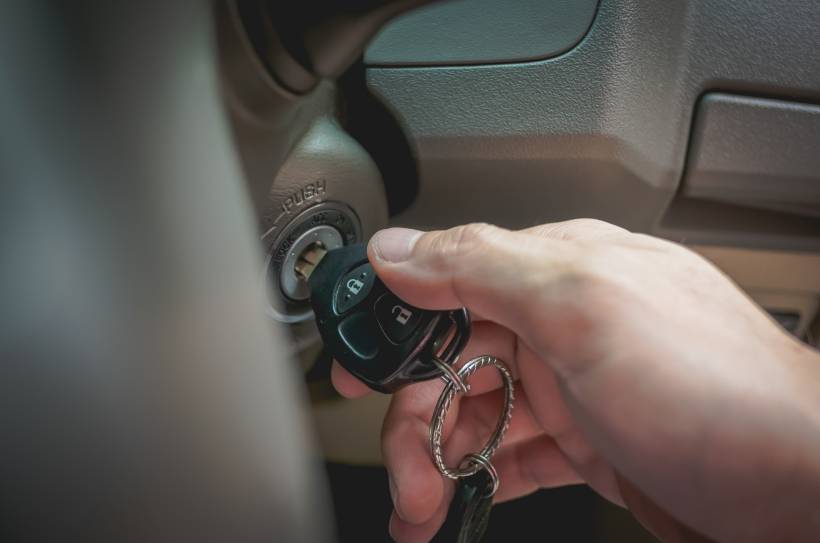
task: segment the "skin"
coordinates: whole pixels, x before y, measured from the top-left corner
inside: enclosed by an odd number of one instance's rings
[[[714,266],[681,246],[593,220],[575,220],[515,232],[481,224],[428,233],[388,228],[370,241],[369,258],[385,284],[408,303],[428,309],[469,308],[475,319],[473,336],[460,361],[490,353],[507,362],[516,377],[517,394],[512,423],[500,451],[492,459],[502,480],[495,501],[510,500],[541,488],[584,483],[612,502],[629,508],[640,522],[664,541],[816,541],[820,536],[820,354],[789,336]],[[436,471],[428,447],[428,424],[443,383],[436,381],[411,385],[395,394],[384,423],[382,445],[395,508],[389,530],[399,543],[430,541],[443,520],[455,486]],[[445,426],[445,448],[450,465],[483,443],[495,423],[501,401],[500,378],[488,368],[472,377],[470,394],[456,403]],[[363,395],[369,390],[334,362],[332,378],[338,391],[349,398]]]

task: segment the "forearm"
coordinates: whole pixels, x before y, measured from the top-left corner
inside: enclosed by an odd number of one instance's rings
[[[799,469],[795,473],[795,483],[803,492],[803,496],[797,496],[793,501],[795,521],[794,532],[796,541],[816,541],[820,536],[820,352],[802,344],[795,348],[794,369],[797,387],[798,400],[806,426],[803,431],[800,446],[804,447]]]
[[[820,536],[820,352],[789,338],[789,343],[780,350],[780,362],[790,375],[790,386],[778,386],[773,382],[773,391],[780,396],[772,408],[779,411],[779,415],[768,418],[768,423],[776,422],[777,426],[765,433],[775,436],[768,448],[768,463],[762,465],[758,479],[761,489],[765,489],[766,495],[760,497],[758,509],[750,516],[768,520],[761,523],[760,533],[750,534],[756,541],[817,541]],[[752,481],[751,492],[755,485]]]
[[[758,352],[758,357],[745,359],[742,370],[728,376],[720,401],[700,411],[709,430],[687,438],[693,450],[683,455],[683,465],[689,457],[693,463],[686,478],[674,480],[678,471],[656,473],[647,479],[639,472],[635,481],[640,488],[620,479],[621,493],[627,505],[644,525],[666,542],[687,542],[702,541],[697,532],[718,542],[817,541],[820,534],[820,354],[777,333],[769,336],[768,344]],[[675,458],[675,452],[688,447],[686,439],[674,447],[668,447],[666,463]],[[659,486],[659,480],[667,477],[672,478]],[[656,497],[658,505],[647,494]]]

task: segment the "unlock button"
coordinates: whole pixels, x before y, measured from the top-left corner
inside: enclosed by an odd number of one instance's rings
[[[382,329],[389,339],[395,343],[399,343],[405,340],[415,331],[422,319],[423,310],[414,307],[407,304],[395,296],[389,293],[381,296],[375,303],[375,311],[376,317]]]

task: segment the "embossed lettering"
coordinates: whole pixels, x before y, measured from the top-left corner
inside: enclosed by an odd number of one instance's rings
[[[281,207],[283,213],[287,214],[291,213],[294,209],[302,206],[311,200],[320,199],[326,192],[326,179],[320,179],[315,182],[309,183],[304,186],[297,189],[292,193],[282,202]]]

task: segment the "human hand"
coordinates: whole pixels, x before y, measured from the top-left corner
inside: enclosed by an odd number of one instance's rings
[[[516,404],[507,437],[493,460],[502,481],[495,501],[511,499],[541,488],[585,482],[609,500],[629,507],[641,522],[666,541],[694,541],[704,536],[721,541],[804,540],[820,532],[820,362],[816,353],[787,335],[712,265],[683,247],[597,221],[577,220],[513,232],[486,225],[469,225],[442,232],[423,233],[402,229],[383,230],[372,239],[368,256],[385,285],[410,304],[431,309],[468,308],[477,320],[462,362],[481,354],[493,354],[508,363],[517,379]],[[385,420],[382,442],[395,509],[390,528],[400,542],[429,540],[443,521],[454,485],[440,476],[430,459],[427,439],[430,416],[443,384],[437,381],[412,385],[395,394]],[[455,405],[445,427],[445,449],[451,466],[482,443],[496,422],[502,393],[496,372],[484,371],[472,378],[470,395]],[[340,393],[352,397],[368,392],[364,386],[334,362],[332,378]]]

